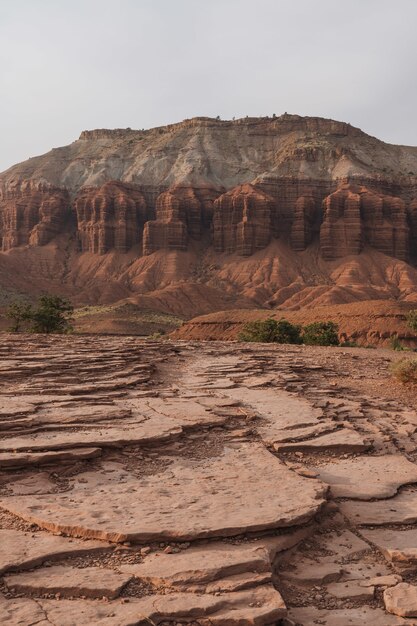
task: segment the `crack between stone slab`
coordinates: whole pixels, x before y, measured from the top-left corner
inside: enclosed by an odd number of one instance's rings
[[[44,615],[44,617],[49,624],[51,624],[51,626],[57,626],[57,625],[50,621],[46,611],[39,602],[38,600],[34,599],[33,600],[35,603],[40,609]],[[43,621],[44,620],[38,620],[37,622],[33,622],[27,626],[35,626]]]

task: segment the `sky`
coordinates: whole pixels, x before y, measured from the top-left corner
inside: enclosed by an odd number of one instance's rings
[[[348,122],[390,143],[417,145],[417,0],[31,0],[0,0],[0,171],[20,161],[74,141],[85,128],[146,128],[171,123],[195,116],[243,117],[288,113],[326,117]]]

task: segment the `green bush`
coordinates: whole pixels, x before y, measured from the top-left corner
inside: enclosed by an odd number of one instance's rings
[[[404,358],[391,365],[391,370],[394,376],[401,382],[405,384],[409,384],[412,383],[417,384],[417,359]]]
[[[258,320],[245,324],[242,331],[238,337],[240,341],[252,342],[301,344],[301,327],[293,324],[284,319],[276,320],[272,318],[264,320]]]
[[[328,321],[326,322],[315,322],[305,326],[303,329],[302,339],[304,344],[310,345],[331,346],[335,346],[339,345],[338,330],[338,326],[334,322]]]
[[[22,330],[27,329],[26,327],[29,321],[32,312],[32,308],[30,304],[26,302],[16,301],[11,303],[5,313],[6,317],[11,321],[11,325],[8,330],[11,332],[19,332]]]
[[[11,304],[6,312],[6,317],[12,320],[12,325],[10,329],[13,332],[18,332],[22,330],[35,333],[69,333],[72,329],[71,320],[73,311],[73,307],[69,301],[58,296],[50,295],[43,295],[39,299],[36,307],[23,303],[16,302]]]

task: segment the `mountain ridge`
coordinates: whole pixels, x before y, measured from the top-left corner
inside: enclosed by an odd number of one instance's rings
[[[11,167],[0,175],[0,234],[3,251],[0,255],[0,287],[35,294],[45,290],[58,290],[81,304],[107,303],[127,299],[158,311],[190,316],[226,308],[275,307],[293,308],[367,299],[417,300],[417,148],[387,144],[344,122],[285,114],[278,117],[246,118],[230,121],[201,117],[144,131],[128,129],[98,129],[82,132],[78,141]]]

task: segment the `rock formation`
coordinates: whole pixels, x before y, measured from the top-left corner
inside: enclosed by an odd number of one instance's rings
[[[333,260],[349,255],[356,255],[360,253],[364,245],[369,245],[387,255],[403,260],[408,260],[409,250],[410,229],[408,224],[406,204],[401,198],[377,193],[366,188],[348,184],[344,184],[336,191],[328,196],[323,202],[324,210],[323,221],[320,232],[321,248],[324,260]]]
[[[300,196],[295,203],[290,241],[291,243],[291,247],[296,251],[302,251],[306,249],[313,239],[313,230],[317,215],[317,207],[316,202],[312,194]]]
[[[213,211],[213,202],[218,193],[210,187],[194,188],[190,186],[181,186],[177,185],[162,193],[157,197],[155,210],[156,218],[146,223],[144,229],[143,252],[146,256],[160,249],[179,250],[186,250],[188,239],[200,240],[204,229],[210,227]]]
[[[173,191],[168,191],[159,195],[156,202],[156,219],[146,223],[143,238],[143,254],[148,255],[160,249],[177,250],[186,250],[187,246],[188,238],[185,207],[181,202],[179,195]],[[191,197],[187,198],[193,232],[197,232],[199,237],[201,230],[201,221],[200,206],[194,195],[190,194]]]
[[[348,187],[340,189],[326,197],[323,203],[324,207],[324,217],[320,232],[320,237],[321,251],[324,259],[331,260],[350,255],[356,255],[361,252],[363,244],[360,204],[360,195],[352,190]]]
[[[217,252],[236,253],[243,256],[248,256],[267,246],[271,238],[271,221],[274,204],[273,199],[263,192],[257,189],[252,185],[246,184],[235,188],[219,197],[214,204],[213,227],[213,245]]]
[[[417,258],[417,198],[411,201],[409,207],[409,211],[410,233],[411,237],[410,238],[410,251],[413,258]]]
[[[417,290],[417,175],[417,151],[412,148],[388,145],[343,122],[283,114],[278,117],[249,118],[227,121],[201,117],[149,130],[115,129],[84,131],[75,143],[15,166],[0,175],[0,230],[3,251],[12,254],[0,255],[0,288],[35,294],[49,289],[51,280],[77,302],[107,303],[131,296],[143,305],[182,315],[206,312],[235,305],[300,307],[377,298],[413,299]],[[112,252],[109,263],[99,257]]]
[[[81,251],[103,254],[113,249],[120,252],[125,252],[130,248],[139,243],[141,236],[141,230],[146,220],[146,203],[144,197],[140,191],[132,186],[115,181],[111,181],[98,188],[83,188],[74,202],[77,218],[78,237]]]
[[[364,224],[364,240],[368,244],[387,255],[395,257],[402,260],[408,260],[409,252],[409,227],[407,221],[407,212],[405,203],[401,198],[378,194],[365,190],[361,191],[361,207],[362,217]]]
[[[55,189],[45,184],[37,184],[30,181],[24,181],[3,191],[0,195],[1,227],[2,239],[2,250],[6,251],[19,246],[26,245],[43,246],[60,233],[65,232],[65,227],[69,230],[70,205],[69,196],[65,190]]]

